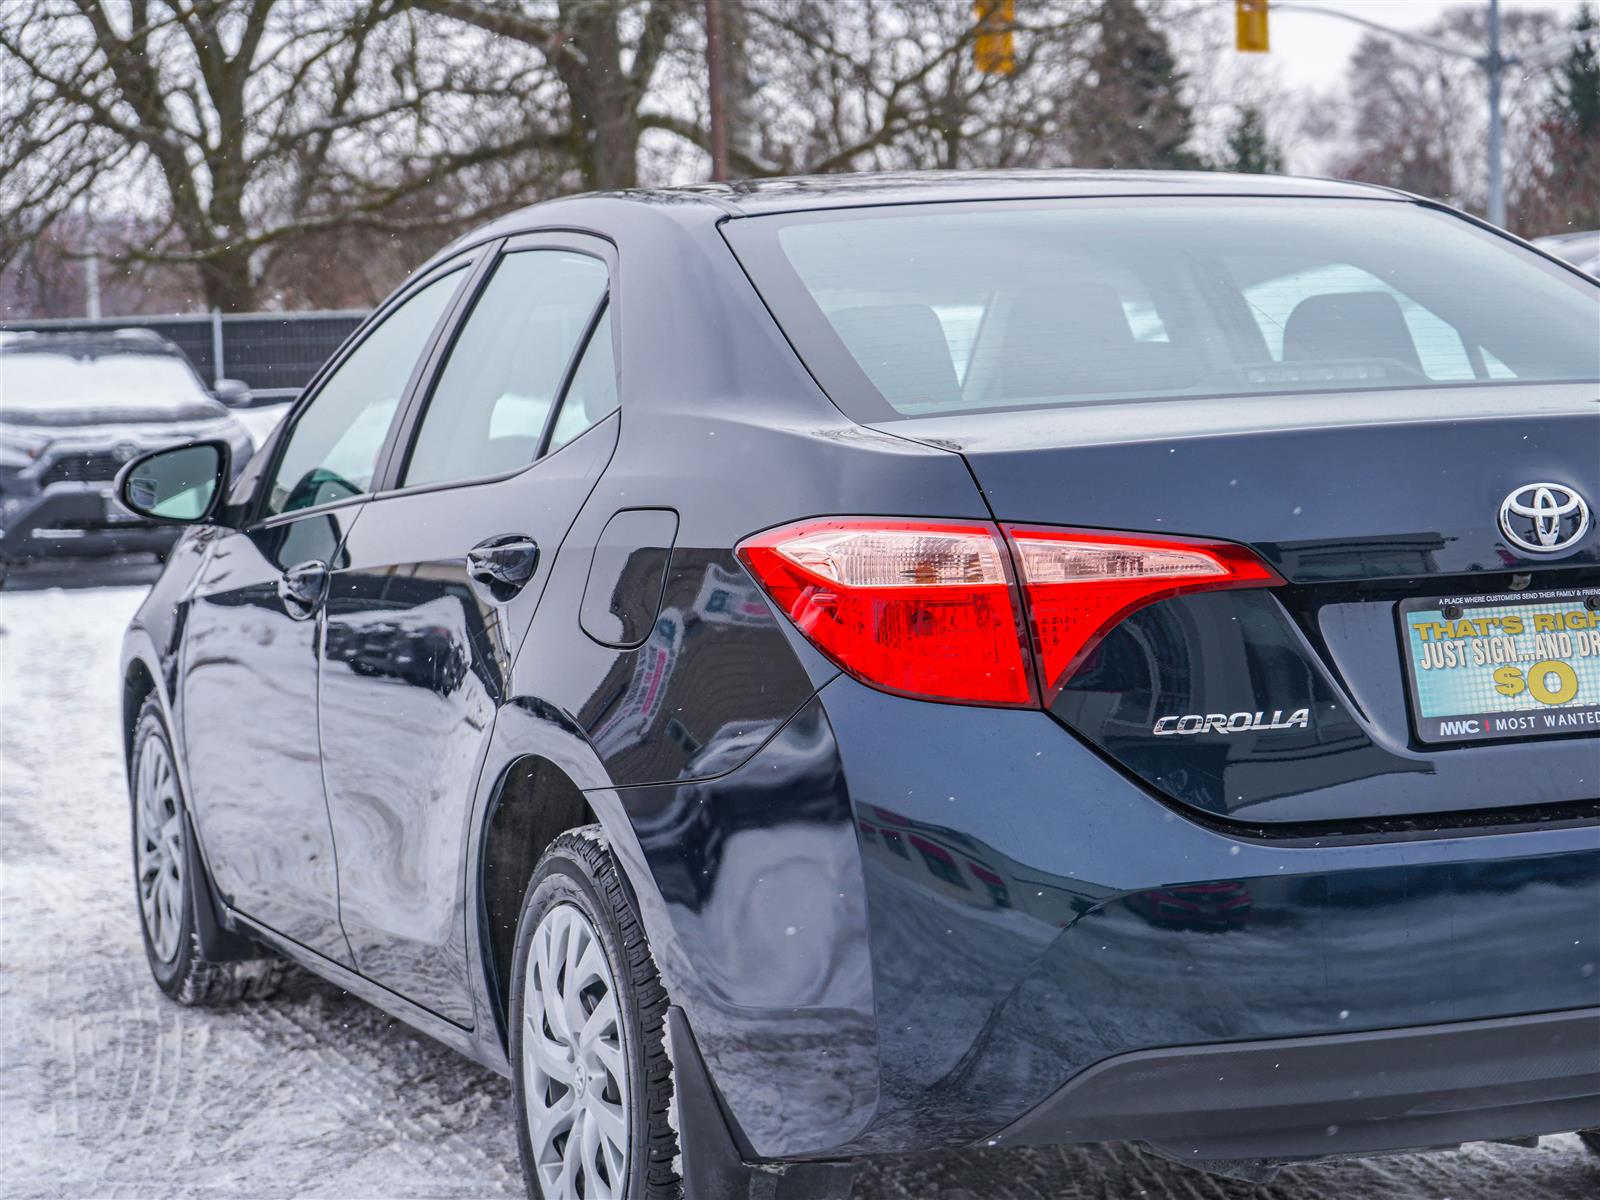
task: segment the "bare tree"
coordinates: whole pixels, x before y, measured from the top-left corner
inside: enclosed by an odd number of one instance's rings
[[[627,188],[638,184],[639,143],[644,124],[641,111],[663,61],[694,8],[687,0],[411,0],[415,7],[532,48],[559,84],[560,102],[547,108],[522,104],[521,120],[535,124],[534,138],[564,141],[585,187],[592,189]]]
[[[1020,6],[1011,30],[1016,48],[1012,73],[981,73],[973,62],[977,23],[969,0],[747,0],[740,6],[743,41],[732,48],[749,91],[734,103],[733,166],[742,175],[807,174],[869,169],[1005,166],[1061,161],[1067,96],[1078,62],[1074,48],[1092,7],[1084,0],[1035,0]],[[702,118],[652,115],[647,122],[703,146]]]
[[[1333,162],[1336,175],[1386,184],[1482,212],[1486,195],[1486,84],[1483,72],[1469,61],[1369,34],[1358,44],[1348,74],[1351,148]],[[1537,156],[1533,129],[1551,82],[1548,69],[1507,75],[1503,97],[1508,192],[1526,187]],[[1547,40],[1557,32],[1549,12],[1514,9],[1503,17],[1503,51],[1515,57],[1519,49]],[[1450,11],[1429,32],[1465,46],[1487,46],[1484,12],[1474,8]]]
[[[0,7],[0,261],[85,197],[138,210],[131,197],[145,197],[146,236],[105,247],[117,261],[189,263],[197,270],[205,304],[231,310],[252,307],[275,254],[294,238],[350,226],[399,233],[460,223],[475,213],[425,203],[441,182],[522,157],[522,172],[535,175],[546,138],[524,126],[507,133],[492,119],[491,104],[525,67],[425,33],[405,0],[336,0],[316,5],[259,0],[20,0]],[[480,195],[485,212],[508,202],[501,195]]]
[[[178,311],[188,306],[197,286],[192,268],[162,264],[110,264],[102,260],[84,258],[75,253],[90,237],[83,212],[74,211],[26,242],[0,271],[0,321],[18,317],[51,317],[80,316],[86,311],[89,273],[94,273],[103,311],[113,313],[141,311]],[[118,229],[118,236],[140,237],[138,229]]]

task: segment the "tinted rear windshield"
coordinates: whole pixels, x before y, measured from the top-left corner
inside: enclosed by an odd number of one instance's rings
[[[987,409],[1044,407],[1111,400],[1600,379],[1600,287],[1460,218],[1403,201],[1207,198],[905,205],[727,221],[724,233],[808,367],[841,408],[862,421]]]

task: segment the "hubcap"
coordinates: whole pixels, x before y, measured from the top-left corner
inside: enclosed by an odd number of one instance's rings
[[[171,962],[177,955],[181,930],[184,858],[181,810],[172,763],[159,737],[147,737],[142,744],[135,774],[136,870],[142,917],[151,945],[161,962]]]
[[[623,1196],[629,1155],[629,1097],[622,1027],[613,975],[594,927],[579,909],[564,902],[547,911],[534,932],[526,967],[522,1059],[529,1130],[539,1186],[549,1200],[591,1200]]]

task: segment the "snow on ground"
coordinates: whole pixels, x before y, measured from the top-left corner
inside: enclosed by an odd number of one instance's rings
[[[329,985],[299,974],[278,1000],[217,1011],[183,1009],[165,1000],[150,981],[140,945],[129,863],[128,820],[119,746],[117,648],[141,588],[0,592],[0,1131],[0,1197],[489,1197],[521,1194],[506,1082]],[[1464,1151],[1295,1168],[1266,1187],[1214,1180],[1122,1146],[976,1152],[873,1162],[857,1175],[861,1200],[1057,1200],[1143,1197],[1194,1200],[1478,1200],[1587,1198],[1600,1192],[1600,1163],[1565,1135],[1530,1149],[1478,1145]]]

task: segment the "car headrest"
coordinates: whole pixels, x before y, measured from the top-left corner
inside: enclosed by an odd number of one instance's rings
[[[827,316],[842,341],[883,396],[893,405],[928,403],[951,407],[961,404],[961,391],[942,324],[930,306],[915,304],[861,305],[834,311]]]
[[[1126,378],[1136,345],[1119,292],[1105,283],[1067,283],[1057,286],[1024,288],[1011,299],[1002,340],[1002,390],[1007,399],[1120,390],[1119,378]]]
[[[1420,358],[1406,321],[1396,299],[1387,292],[1370,291],[1313,295],[1297,303],[1284,326],[1283,355],[1284,362],[1371,360],[1391,360],[1423,375]]]

